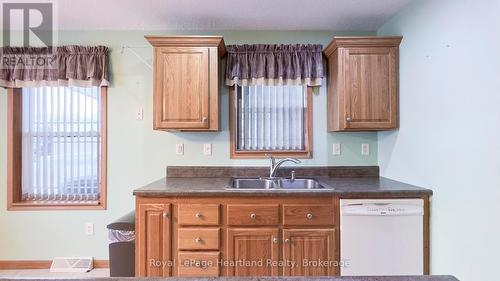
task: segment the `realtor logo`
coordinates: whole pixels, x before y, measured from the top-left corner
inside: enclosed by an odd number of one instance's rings
[[[3,46],[17,46],[30,47],[35,46],[39,47],[54,46],[55,41],[54,34],[55,17],[54,8],[54,3],[46,1],[42,2],[1,2],[2,25],[1,28],[3,32]]]
[[[55,24],[55,12],[54,3],[50,1],[30,2],[25,2],[19,1],[15,2],[3,1],[1,4],[1,18],[2,39],[3,47],[8,47],[0,49],[0,69],[57,69],[55,49],[51,47],[56,45],[54,28]],[[26,52],[18,48],[8,48],[11,47],[50,47],[41,49],[39,52]]]

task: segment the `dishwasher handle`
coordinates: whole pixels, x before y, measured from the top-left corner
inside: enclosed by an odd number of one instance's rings
[[[355,203],[342,206],[341,213],[342,216],[423,216],[424,210],[421,205],[408,204],[386,203]]]

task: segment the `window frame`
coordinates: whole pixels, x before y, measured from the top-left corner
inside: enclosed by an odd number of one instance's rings
[[[236,148],[236,142],[235,138],[236,128],[235,128],[237,120],[235,119],[236,115],[235,108],[235,99],[234,86],[229,86],[229,116],[230,138],[230,159],[256,159],[267,158],[266,154],[271,154],[276,157],[292,157],[305,159],[308,158],[312,158],[313,146],[313,98],[313,87],[307,86],[306,94],[307,96],[307,107],[304,115],[305,119],[304,126],[305,131],[304,150],[298,151],[285,151],[271,150],[249,151],[238,151]]]
[[[100,195],[97,204],[52,203],[35,203],[22,200],[22,88],[7,88],[7,210],[11,211],[18,210],[106,210],[107,204],[107,90],[107,86],[101,86],[100,91],[101,101],[100,105],[101,117],[101,155],[100,164],[101,170],[99,182],[99,187]]]

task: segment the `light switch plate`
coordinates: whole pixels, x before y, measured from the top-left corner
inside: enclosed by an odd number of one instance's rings
[[[92,223],[86,223],[85,226],[85,234],[89,236],[92,235],[94,235],[94,224]]]
[[[136,112],[136,119],[139,120],[143,120],[144,118],[144,113],[143,108],[138,108]]]
[[[340,155],[341,153],[341,144],[339,143],[333,143],[332,149],[333,147],[332,154],[335,155]]]
[[[176,155],[183,155],[184,153],[184,147],[183,143],[179,143],[177,144],[176,145]]]
[[[212,144],[208,143],[206,143],[205,145],[204,143],[203,150],[203,154],[206,155],[212,155]]]
[[[370,149],[369,145],[370,144],[365,143],[361,144],[361,155],[369,155],[370,153]]]

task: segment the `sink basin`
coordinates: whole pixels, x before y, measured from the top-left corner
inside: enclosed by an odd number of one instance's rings
[[[285,189],[319,189],[324,188],[317,180],[309,178],[298,178],[293,180],[289,179],[283,179],[279,180],[279,187]]]
[[[231,181],[229,188],[240,189],[268,189],[273,188],[273,181],[271,180],[256,178],[232,178]]]
[[[227,189],[239,189],[252,190],[291,189],[295,190],[308,189],[321,189],[325,188],[317,180],[310,178],[298,178],[294,179],[284,178],[271,179],[265,178],[232,178]]]

